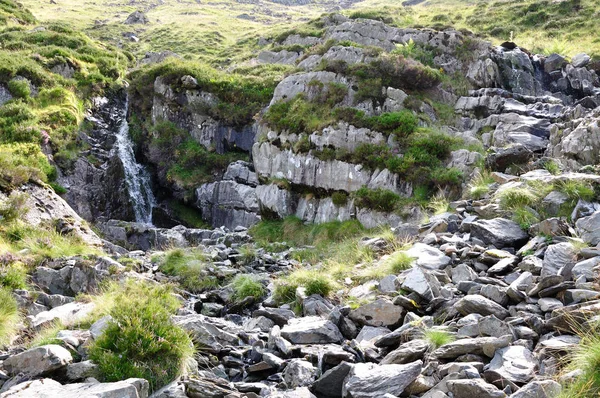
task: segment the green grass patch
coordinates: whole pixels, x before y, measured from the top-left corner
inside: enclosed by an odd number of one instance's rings
[[[235,293],[234,296],[236,301],[241,301],[248,297],[252,297],[257,301],[264,297],[267,292],[265,287],[259,278],[254,275],[245,274],[241,275],[238,275],[233,279],[232,284]]]
[[[186,289],[192,292],[200,292],[210,288],[218,287],[218,281],[213,277],[209,276],[205,270],[207,258],[203,252],[199,249],[174,249],[169,251],[161,258],[153,259],[153,261],[158,263],[160,271],[168,275],[177,277],[180,284]]]
[[[12,339],[16,334],[20,317],[17,303],[10,290],[0,286],[0,346],[5,346],[10,343]]]
[[[456,340],[456,337],[451,333],[447,331],[438,329],[428,329],[424,331],[424,337],[426,341],[428,341],[432,348],[436,349],[442,346],[450,343]]]
[[[89,346],[89,358],[98,365],[102,380],[110,382],[131,378],[143,378],[149,381],[151,391],[155,391],[170,382],[183,373],[195,351],[190,336],[181,328],[173,324],[171,317],[181,305],[168,286],[153,285],[140,281],[129,280],[122,284],[111,283],[104,295],[112,296],[109,300],[114,304],[107,313],[113,317],[104,333]]]

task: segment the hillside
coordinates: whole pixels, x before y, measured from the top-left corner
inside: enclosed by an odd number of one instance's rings
[[[600,394],[598,312],[600,308],[600,88],[592,30],[596,12],[592,1],[423,1],[406,7],[382,1],[249,2],[151,1],[77,3],[70,0],[44,2],[0,0],[0,398],[60,397],[135,398],[394,398],[592,398]]]
[[[188,58],[221,65],[249,57],[254,49],[254,43],[259,37],[270,36],[288,28],[318,17],[323,13],[340,12],[350,16],[375,18],[397,27],[423,27],[468,29],[498,43],[511,39],[534,53],[547,53],[558,52],[568,56],[583,52],[593,55],[599,52],[597,40],[588,33],[594,31],[597,14],[596,3],[592,0],[550,1],[546,0],[504,1],[428,0],[405,8],[390,0],[339,1],[280,2],[264,0],[243,2],[223,1],[201,3],[194,1],[139,1],[127,3],[100,1],[88,3],[83,9],[79,1],[63,0],[55,3],[26,0],[22,3],[41,21],[62,23],[84,31],[92,37],[121,46],[139,57],[150,51],[174,51]],[[142,10],[147,18],[147,23],[125,24],[129,14]]]

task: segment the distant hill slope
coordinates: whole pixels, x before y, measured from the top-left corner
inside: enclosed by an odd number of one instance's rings
[[[351,16],[383,19],[389,24],[401,27],[447,27],[466,28],[499,42],[512,39],[523,47],[535,52],[559,52],[569,56],[585,51],[592,55],[600,53],[600,46],[593,34],[597,17],[596,2],[592,0],[503,0],[499,1],[477,0],[430,0],[408,7],[400,5],[417,2],[402,2],[389,0],[341,1],[256,0],[207,2],[192,0],[143,0],[119,3],[103,0],[82,6],[78,0],[56,0],[56,4],[34,0],[22,0],[41,22],[64,22],[83,30],[93,37],[117,44],[139,56],[149,51],[173,50],[190,59],[199,59],[217,66],[248,57],[257,38],[279,30],[289,28],[328,12],[341,11]],[[149,22],[138,24],[124,24],[129,15],[138,10],[144,12]]]

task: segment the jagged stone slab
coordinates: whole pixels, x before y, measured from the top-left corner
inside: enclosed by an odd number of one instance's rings
[[[342,393],[343,398],[378,398],[388,394],[395,396],[399,396],[420,374],[423,362],[419,360],[409,364],[401,365],[378,365],[364,363],[356,364],[350,372],[345,381]]]
[[[64,367],[73,361],[72,356],[68,350],[58,345],[52,344],[33,348],[18,354],[11,356],[3,362],[3,367],[9,374],[14,375],[19,373],[23,373],[32,377],[43,375]]]

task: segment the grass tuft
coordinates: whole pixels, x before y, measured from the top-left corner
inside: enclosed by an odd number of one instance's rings
[[[253,297],[257,301],[266,295],[267,290],[261,281],[258,277],[254,275],[245,274],[243,275],[238,275],[233,279],[232,284],[235,294],[235,300],[240,301],[248,297]]]
[[[452,342],[456,340],[456,338],[453,334],[449,332],[444,330],[434,329],[428,329],[424,331],[424,337],[429,343],[434,350],[442,346]]]
[[[4,346],[10,343],[17,332],[20,315],[17,303],[10,290],[0,286],[0,346]]]
[[[114,283],[109,285],[104,295],[112,305],[106,312],[114,318],[103,334],[90,345],[88,357],[98,365],[102,381],[117,381],[129,378],[145,378],[150,384],[151,391],[155,391],[170,382],[183,373],[194,352],[193,344],[189,335],[181,328],[173,324],[171,317],[181,305],[168,286],[154,285],[140,281],[129,280],[122,284]]]

